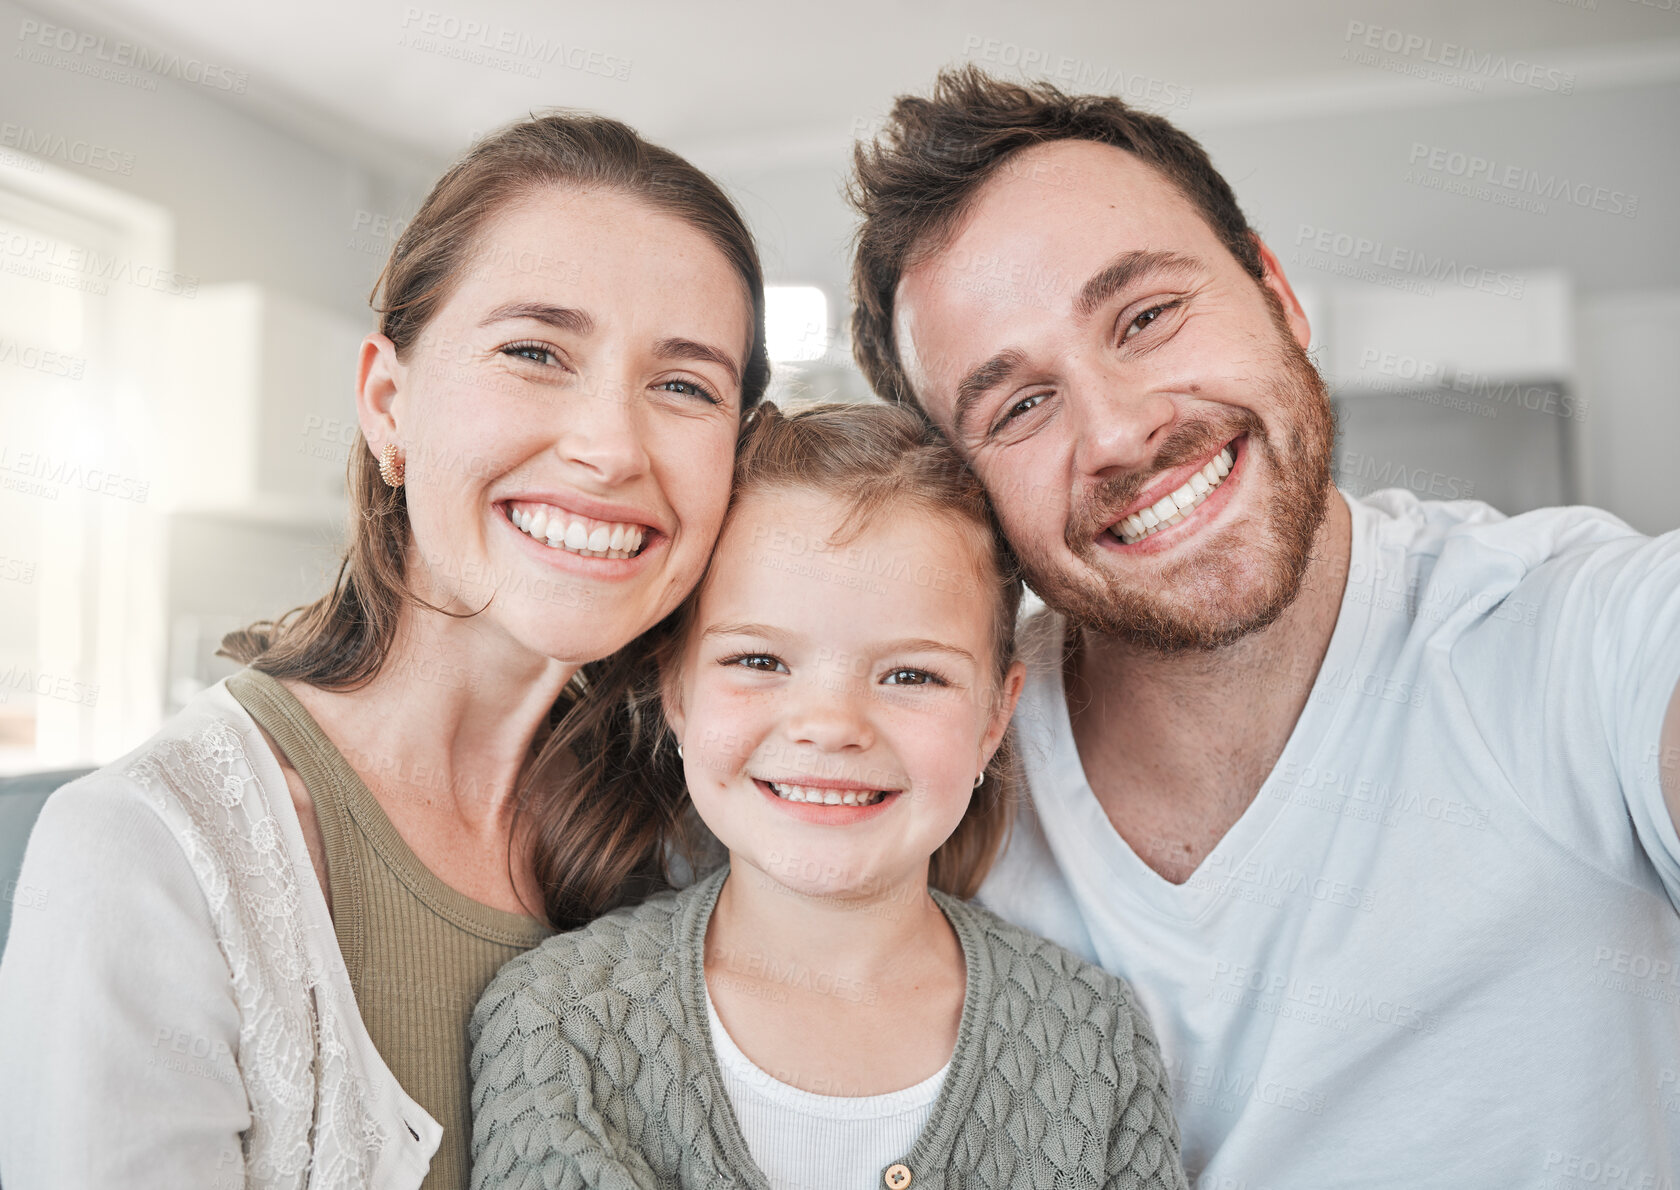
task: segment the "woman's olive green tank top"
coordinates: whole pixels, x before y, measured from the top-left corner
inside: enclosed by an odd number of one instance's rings
[[[466,1190],[470,1177],[471,1131],[468,1020],[483,990],[502,965],[551,934],[544,922],[481,904],[448,886],[417,859],[361,779],[295,697],[271,676],[248,668],[228,679],[228,690],[278,745],[312,797],[324,841],[334,928],[361,1016],[376,1048],[406,1092],[442,1125],[443,1137],[421,1190]]]

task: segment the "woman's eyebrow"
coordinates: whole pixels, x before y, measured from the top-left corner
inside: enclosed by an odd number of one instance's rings
[[[740,384],[740,367],[729,354],[716,347],[685,338],[668,338],[659,341],[654,347],[655,358],[675,361],[686,360],[702,360],[712,362],[726,369],[734,383]]]
[[[491,311],[481,322],[482,327],[502,320],[531,319],[580,335],[588,335],[595,329],[594,319],[582,310],[537,302],[515,302],[500,306]]]

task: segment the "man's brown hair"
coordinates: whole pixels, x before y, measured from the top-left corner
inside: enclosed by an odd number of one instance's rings
[[[1230,188],[1198,143],[1165,119],[1104,95],[1069,96],[1047,82],[1018,84],[999,80],[972,65],[940,72],[930,97],[899,96],[879,137],[854,147],[854,174],[847,195],[864,220],[857,234],[852,277],[854,356],[874,391],[886,400],[921,407],[904,370],[894,335],[894,296],[903,274],[944,243],[983,186],[1011,156],[1031,146],[1063,140],[1088,140],[1117,147],[1156,167],[1195,206],[1233,256],[1257,282],[1264,276],[1257,241]]]

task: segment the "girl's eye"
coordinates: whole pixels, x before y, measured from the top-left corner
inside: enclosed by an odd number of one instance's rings
[[[947,685],[943,679],[929,671],[911,668],[899,668],[887,674],[883,679],[883,684],[898,685]]]
[[[1145,310],[1138,314],[1128,325],[1122,336],[1122,342],[1128,340],[1141,331],[1145,329],[1164,314],[1177,306],[1178,302],[1172,301]]]
[[[737,666],[765,673],[785,673],[790,672],[780,660],[772,655],[760,654],[745,654],[723,659],[722,664],[728,666]]]
[[[673,379],[658,383],[655,388],[660,390],[680,393],[686,395],[696,397],[714,405],[721,405],[722,401],[714,395],[705,387],[696,382],[684,379]]]
[[[555,365],[560,362],[552,349],[543,344],[534,342],[524,342],[507,345],[500,349],[502,354],[545,365]]]

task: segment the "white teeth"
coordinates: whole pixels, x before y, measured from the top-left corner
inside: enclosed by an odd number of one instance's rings
[[[1198,472],[1192,474],[1188,482],[1169,495],[1125,518],[1110,530],[1126,544],[1134,544],[1157,532],[1180,522],[1215,490],[1232,469],[1234,458],[1230,447],[1226,447]]]
[[[779,798],[787,801],[810,804],[867,806],[877,803],[883,795],[880,791],[838,790],[803,786],[785,783],[765,782]]]
[[[553,548],[560,548],[589,557],[621,559],[631,557],[640,549],[643,538],[643,528],[628,523],[598,524],[592,529],[580,519],[571,519],[559,510],[540,507],[535,511],[510,508],[509,521],[533,538]]]

